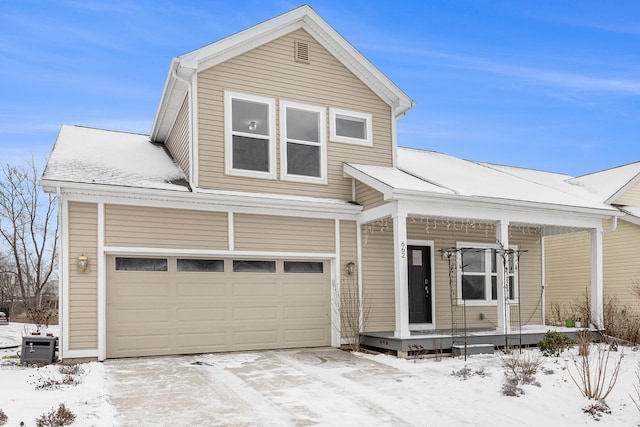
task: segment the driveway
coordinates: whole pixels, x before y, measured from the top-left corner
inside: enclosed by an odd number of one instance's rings
[[[290,426],[327,425],[422,425],[425,419],[407,410],[407,403],[398,404],[421,386],[409,374],[391,366],[335,349],[334,348],[287,350],[153,358],[109,360],[105,364],[105,375],[109,389],[110,401],[118,413],[117,419],[121,425],[142,426],[173,425],[196,426]],[[402,382],[407,382],[408,390],[397,386]]]

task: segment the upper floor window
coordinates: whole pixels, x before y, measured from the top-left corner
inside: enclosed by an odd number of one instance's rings
[[[241,94],[225,91],[225,171],[229,174],[275,179],[275,100],[257,96]]]
[[[372,114],[332,108],[330,108],[330,136],[332,141],[370,146],[373,144],[372,133]]]
[[[518,298],[517,291],[517,258],[513,251],[506,251],[504,254],[493,245],[477,244],[461,244],[458,259],[458,297],[469,305],[495,304],[497,300],[497,290],[498,274],[502,274],[506,267],[507,273],[505,278],[507,283],[505,288],[507,292],[505,296],[510,302],[516,302]],[[511,249],[518,249],[512,246]]]
[[[281,145],[280,149],[281,155],[281,169],[282,179],[319,183],[326,183],[326,109],[322,108],[284,101],[280,101],[280,107]]]

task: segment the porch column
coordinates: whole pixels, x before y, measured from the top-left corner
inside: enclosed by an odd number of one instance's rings
[[[591,309],[592,321],[594,325],[601,328],[604,326],[603,321],[603,235],[603,231],[599,228],[591,229]]]
[[[507,334],[510,330],[510,310],[506,303],[506,299],[508,296],[505,291],[505,279],[507,266],[505,266],[502,258],[502,254],[499,249],[496,268],[497,278],[497,332]],[[498,245],[502,245],[501,249],[508,250],[509,248],[509,234],[508,232],[509,222],[501,220],[496,222],[496,240]]]
[[[408,287],[407,239],[406,220],[406,215],[402,214],[393,214],[393,221],[394,245],[395,300],[395,326],[394,337],[399,338],[407,338],[410,336],[409,325]]]

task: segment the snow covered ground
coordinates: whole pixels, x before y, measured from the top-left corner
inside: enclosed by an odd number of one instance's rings
[[[8,417],[7,426],[18,426],[22,420],[26,426],[34,426],[36,418],[63,403],[77,415],[75,426],[154,425],[286,426],[290,425],[409,426],[487,426],[491,425],[554,426],[596,425],[637,426],[640,422],[640,414],[631,397],[639,398],[633,386],[640,385],[636,374],[640,354],[629,347],[611,355],[611,363],[624,354],[618,381],[606,401],[612,411],[598,421],[581,410],[593,403],[582,396],[570,376],[576,349],[564,353],[558,358],[542,358],[543,365],[534,376],[540,385],[519,385],[525,393],[519,397],[503,396],[505,354],[471,356],[468,360],[448,358],[441,359],[403,360],[385,355],[352,354],[333,349],[309,349],[114,360],[83,364],[80,385],[64,385],[50,390],[37,388],[45,381],[63,378],[58,365],[39,367],[22,367],[14,357],[18,348],[0,349],[0,407]],[[24,324],[0,325],[0,348],[20,345]],[[533,360],[540,357],[538,350],[526,350],[521,357]]]

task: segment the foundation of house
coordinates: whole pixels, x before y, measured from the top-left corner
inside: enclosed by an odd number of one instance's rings
[[[564,333],[577,343],[577,333],[582,329],[539,325],[529,325],[517,329],[513,329],[507,334],[491,330],[468,330],[466,334],[453,334],[446,330],[412,331],[410,337],[402,338],[395,338],[393,331],[373,332],[368,332],[362,335],[362,347],[382,352],[390,352],[402,358],[407,358],[429,354],[451,354],[455,356],[464,355],[466,349],[466,355],[486,353],[492,353],[497,349],[534,347],[544,337],[545,333],[551,330]],[[602,337],[597,329],[591,329],[595,343],[600,341]]]

